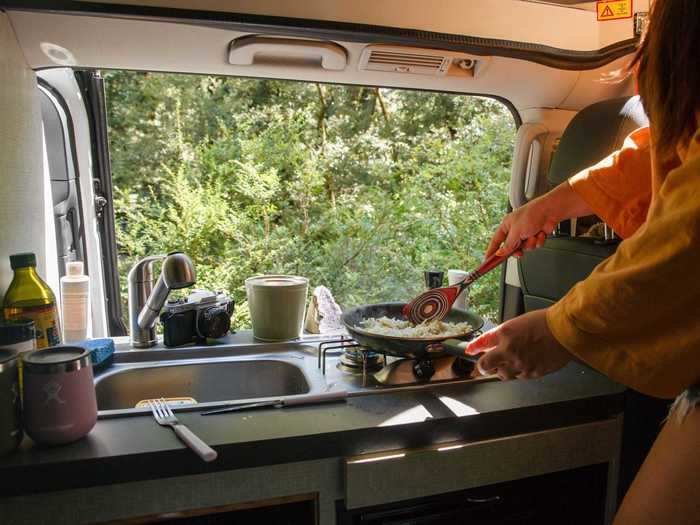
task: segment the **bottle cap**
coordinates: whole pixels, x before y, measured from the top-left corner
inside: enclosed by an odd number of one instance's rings
[[[66,263],[66,274],[69,276],[83,276],[83,270],[84,266],[82,261],[75,261]]]
[[[36,267],[36,258],[35,253],[27,252],[10,255],[10,261],[11,269],[14,270],[18,268],[31,267]]]
[[[23,342],[34,339],[35,335],[35,326],[33,320],[21,319],[16,320],[0,320],[0,346],[5,345],[9,345]]]

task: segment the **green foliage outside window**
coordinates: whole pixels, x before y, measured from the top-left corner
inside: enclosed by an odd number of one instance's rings
[[[425,92],[278,81],[130,72],[107,72],[106,78],[110,144],[114,185],[119,269],[122,297],[126,301],[126,272],[142,256],[179,249],[191,255],[198,272],[197,287],[228,290],[236,300],[235,328],[250,326],[243,281],[249,276],[266,273],[295,274],[309,277],[312,286],[328,285],[342,307],[392,300],[407,300],[423,289],[423,269],[470,269],[479,263],[490,237],[505,211],[515,129],[513,118],[505,106],[488,98]],[[493,273],[471,287],[470,308],[494,319],[499,303],[499,272]]]

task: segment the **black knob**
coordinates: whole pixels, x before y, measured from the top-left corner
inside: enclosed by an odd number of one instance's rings
[[[460,357],[456,357],[452,365],[452,369],[456,376],[465,377],[470,376],[473,371],[475,367],[475,363],[467,359]]]
[[[415,362],[413,366],[413,371],[416,378],[420,380],[428,380],[434,375],[435,371],[432,361],[428,359],[422,359]]]

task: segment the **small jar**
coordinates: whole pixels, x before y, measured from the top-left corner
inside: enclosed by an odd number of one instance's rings
[[[24,386],[23,419],[25,431],[35,442],[46,444],[63,444],[77,440],[89,433],[97,421],[97,406],[91,361],[89,351],[79,347],[62,346],[47,348],[31,352],[24,357]]]
[[[20,319],[16,320],[0,320],[0,347],[13,349],[18,351],[18,357],[17,364],[19,379],[19,388],[20,400],[22,397],[23,384],[22,371],[22,356],[28,352],[36,349],[36,344],[35,325],[33,321],[28,319]]]
[[[16,449],[23,437],[20,416],[20,403],[17,361],[18,354],[17,350],[6,348],[0,348],[0,455],[10,452]]]

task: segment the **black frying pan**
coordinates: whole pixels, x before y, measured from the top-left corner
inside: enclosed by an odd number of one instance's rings
[[[484,323],[484,319],[472,312],[453,308],[443,320],[447,322],[468,322],[472,328],[468,331],[457,336],[425,338],[408,338],[373,334],[362,329],[362,322],[367,319],[385,317],[404,320],[405,316],[401,313],[406,303],[392,302],[356,307],[344,313],[341,318],[351,336],[360,344],[378,352],[394,356],[421,359],[450,355],[458,356],[476,362],[478,357],[465,355],[466,341],[474,337],[476,331],[480,330]]]

